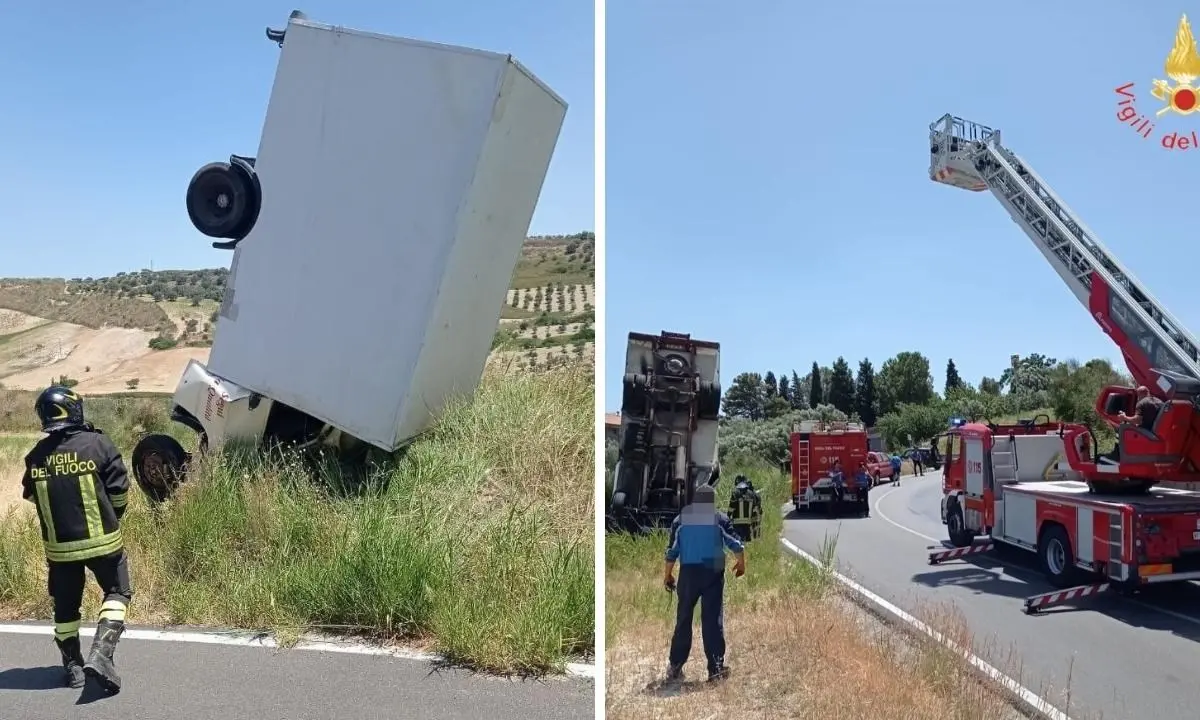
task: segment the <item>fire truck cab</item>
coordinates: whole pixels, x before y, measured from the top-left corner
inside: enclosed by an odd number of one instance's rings
[[[1054,587],[1065,588],[1085,583],[1076,589],[1108,589],[1111,584],[1135,590],[1145,584],[1200,579],[1200,493],[1187,489],[1161,486],[1137,492],[1098,493],[1070,463],[1067,456],[1087,453],[1085,428],[1046,421],[1028,420],[1012,425],[969,423],[949,431],[943,478],[942,516],[952,545],[961,550],[936,550],[930,554],[931,563],[976,551],[988,550],[998,543],[1037,554],[1042,571]],[[1043,597],[1027,600],[1027,611],[1049,603]],[[1055,593],[1052,602],[1064,601],[1064,593]],[[981,535],[987,542],[975,542]]]

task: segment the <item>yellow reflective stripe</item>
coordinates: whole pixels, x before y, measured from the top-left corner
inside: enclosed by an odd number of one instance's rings
[[[127,608],[125,603],[120,601],[107,601],[102,604],[98,617],[102,620],[124,621],[126,616]]]
[[[103,528],[100,509],[95,488],[95,476],[89,473],[79,477],[82,504],[88,529],[88,538],[103,536]]]
[[[35,483],[35,488],[39,513],[44,523],[47,532],[46,541],[47,546],[56,542],[56,535],[47,485],[45,480],[37,480]]]
[[[66,562],[89,559],[109,554],[121,549],[122,545],[121,531],[119,529],[111,533],[93,538],[61,543],[46,543],[46,556],[50,561]]]
[[[63,623],[55,623],[54,632],[56,639],[63,640],[78,634],[81,624],[80,620]]]
[[[110,502],[114,509],[124,507],[127,505],[127,493],[124,492],[120,493],[113,493],[109,495]]]

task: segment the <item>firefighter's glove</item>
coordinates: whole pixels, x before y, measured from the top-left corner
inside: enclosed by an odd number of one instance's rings
[[[745,554],[738,555],[733,568],[735,577],[741,577],[746,573]]]

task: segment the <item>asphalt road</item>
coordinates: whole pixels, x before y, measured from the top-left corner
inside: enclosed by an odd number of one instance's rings
[[[923,478],[905,477],[899,487],[884,485],[871,491],[872,517],[835,520],[788,515],[783,535],[806,551],[817,555],[825,538],[836,536],[836,556],[840,571],[912,614],[949,602],[954,604],[979,642],[995,650],[979,653],[1024,685],[1074,717],[1100,713],[1105,720],[1197,717],[1200,700],[1200,684],[1193,679],[1200,664],[1200,586],[1191,584],[1157,587],[1154,595],[1135,598],[1102,595],[1026,617],[1021,610],[1024,597],[1052,590],[1022,553],[1007,553],[1000,560],[987,554],[930,567],[927,548],[947,537],[939,516],[940,474],[928,472]],[[1065,706],[1062,689],[1070,685],[1070,707]],[[1004,661],[1010,648],[1019,661]]]
[[[377,720],[403,718],[489,719],[493,720],[593,718],[595,684],[586,678],[556,678],[534,681],[511,680],[451,669],[437,669],[428,662],[381,656],[145,640],[121,640],[116,656],[124,687],[119,695],[106,697],[88,687],[83,692],[63,687],[55,648],[49,635],[0,634],[0,717],[4,720],[56,720],[67,717],[103,720],[161,720],[170,716],[190,720]]]

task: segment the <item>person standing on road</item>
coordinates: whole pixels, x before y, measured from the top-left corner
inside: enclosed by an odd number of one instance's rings
[[[737,578],[745,574],[744,544],[735,536],[732,524],[728,517],[716,509],[714,489],[710,486],[702,486],[696,489],[693,500],[672,522],[665,556],[664,585],[666,591],[677,591],[677,618],[669,653],[668,681],[680,680],[692,646],[693,618],[696,605],[700,604],[703,647],[708,666],[708,679],[713,682],[729,675],[724,659],[726,648],[723,625],[723,599],[726,550],[735,555],[734,573]],[[673,574],[676,562],[680,564],[678,584]]]
[[[836,459],[833,464],[830,470],[830,476],[832,493],[832,497],[829,506],[829,515],[832,517],[840,517],[845,495],[845,478],[840,459]]]
[[[890,460],[892,471],[892,485],[899,485],[902,468],[902,460],[899,455],[894,454],[890,456]]]
[[[54,634],[62,659],[67,686],[80,689],[91,676],[109,693],[118,693],[122,684],[115,670],[113,657],[133,592],[119,523],[127,507],[128,475],[119,451],[108,437],[85,420],[83,398],[65,386],[51,386],[41,393],[34,407],[46,437],[39,441],[25,457],[25,471],[22,479],[23,497],[36,505],[48,569],[48,590],[54,605]],[[90,570],[105,594],[94,639],[86,661],[82,656],[79,633],[82,602],[86,579],[85,570]]]
[[[870,517],[869,493],[872,483],[872,478],[866,466],[865,462],[860,462],[855,477],[857,482],[856,493],[856,500],[861,505],[863,512],[866,517]]]
[[[914,472],[917,476],[923,476],[923,465],[921,451],[914,447],[910,452],[910,458],[913,464]]]

